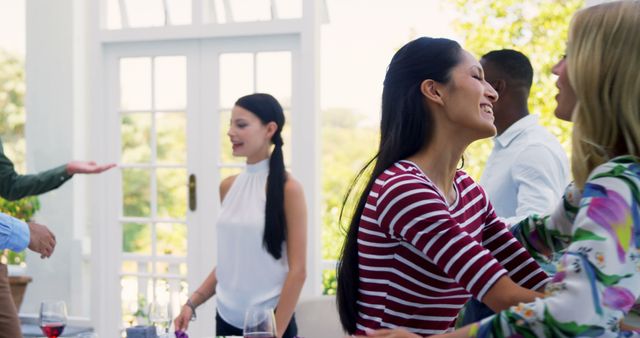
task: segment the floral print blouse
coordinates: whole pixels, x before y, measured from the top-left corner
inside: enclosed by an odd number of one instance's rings
[[[640,293],[640,163],[638,158],[626,156],[616,158],[597,167],[591,174],[583,190],[581,198],[575,196],[575,191],[569,188],[562,203],[553,215],[546,217],[531,217],[518,224],[516,235],[530,251],[538,251],[547,255],[554,251],[565,250],[559,261],[557,272],[546,288],[546,296],[531,303],[518,305],[482,321],[477,332],[478,337],[639,337],[638,333],[620,331],[619,322],[633,306]]]

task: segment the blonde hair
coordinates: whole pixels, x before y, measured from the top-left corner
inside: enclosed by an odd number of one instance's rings
[[[567,70],[570,83],[575,92],[577,100],[573,113],[574,128],[572,141],[573,145],[572,167],[575,183],[582,188],[589,174],[594,168],[615,156],[624,155],[639,155],[640,147],[640,0],[610,2],[587,8],[576,13],[571,23],[567,48]]]

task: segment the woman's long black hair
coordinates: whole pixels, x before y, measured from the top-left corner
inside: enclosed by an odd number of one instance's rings
[[[286,218],[284,208],[284,186],[287,179],[283,157],[282,148],[283,143],[281,132],[285,122],[285,118],[282,107],[278,101],[271,95],[263,93],[256,93],[239,98],[234,105],[244,108],[255,115],[265,124],[272,122],[276,123],[277,129],[271,139],[274,146],[269,162],[269,172],[267,180],[266,194],[265,227],[263,237],[263,245],[268,252],[276,259],[280,259],[282,255],[282,244],[286,240],[287,234]]]
[[[451,69],[459,63],[461,56],[461,46],[453,40],[422,37],[408,43],[395,53],[388,67],[385,78],[382,96],[382,106],[380,128],[381,136],[377,153],[356,176],[344,198],[340,218],[342,220],[346,206],[358,183],[370,166],[374,164],[373,170],[366,181],[366,186],[360,194],[358,203],[352,215],[337,270],[337,305],[343,329],[350,334],[355,333],[358,314],[359,276],[357,239],[360,220],[369,192],[376,178],[386,169],[396,162],[411,156],[430,143],[434,129],[432,114],[426,105],[421,89],[422,81],[429,79],[442,83],[448,82]]]

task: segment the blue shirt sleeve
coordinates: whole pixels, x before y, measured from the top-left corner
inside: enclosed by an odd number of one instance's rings
[[[27,224],[20,220],[0,212],[0,249],[9,249],[18,252],[23,251],[28,246],[30,239],[30,232]]]

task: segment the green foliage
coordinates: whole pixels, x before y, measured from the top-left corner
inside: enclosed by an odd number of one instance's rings
[[[13,161],[18,171],[24,170],[24,139],[25,111],[24,107],[25,89],[24,63],[22,59],[5,51],[0,50],[0,133],[6,155]],[[22,220],[29,221],[40,208],[40,204],[38,198],[34,196],[15,201],[8,201],[0,198],[0,211]],[[11,264],[23,264],[25,254],[5,250],[0,260],[4,263]]]
[[[344,197],[349,185],[361,168],[374,154],[377,147],[379,134],[377,128],[366,124],[364,117],[345,109],[330,109],[323,112],[322,125],[322,163],[324,174],[322,178],[322,212],[323,221],[322,244],[322,258],[326,260],[337,260],[344,237],[343,228],[349,224],[340,225],[338,220]],[[323,274],[323,294],[335,294],[335,270],[325,270]],[[353,204],[357,195],[351,194],[349,202]]]
[[[40,202],[36,196],[32,196],[15,201],[10,201],[0,198],[0,211],[4,213],[25,221],[31,220],[33,216],[40,208]],[[10,250],[4,250],[3,254],[0,260],[4,264],[22,265],[25,261],[25,253],[23,252],[17,253]]]
[[[11,158],[19,171],[24,169],[24,141],[25,111],[24,107],[25,99],[25,82],[24,63],[22,58],[0,49],[0,135],[2,138],[7,156]]]
[[[342,243],[343,234],[338,219],[344,196],[351,181],[355,175],[374,154],[378,140],[378,133],[376,128],[358,125],[358,122],[362,117],[344,109],[336,109],[323,112],[322,139],[322,162],[324,174],[322,181],[323,203],[323,234],[322,257],[327,260],[337,260]]]
[[[147,302],[146,298],[143,294],[139,294],[138,296],[137,307],[136,311],[132,314],[135,317],[143,319],[147,319],[148,317],[146,310],[148,305],[147,306]],[[143,325],[143,323],[138,323],[139,325]]]
[[[335,295],[336,293],[337,286],[336,271],[335,269],[329,269],[331,270],[327,270],[323,271],[322,275],[323,285],[323,294],[326,295]]]
[[[569,23],[573,13],[583,6],[583,0],[569,0],[565,1],[547,0],[518,1],[514,0],[476,0],[472,1],[456,0],[453,5],[457,15],[453,25],[463,38],[463,47],[479,57],[492,50],[507,48],[519,50],[529,57],[534,69],[534,79],[529,102],[530,111],[541,115],[541,123],[559,139],[566,151],[570,154],[570,124],[556,119],[553,114],[556,104],[554,98],[558,91],[554,85],[555,77],[551,73],[551,69],[564,53]],[[473,178],[479,178],[492,146],[491,140],[481,140],[471,145],[467,150],[465,169]]]

